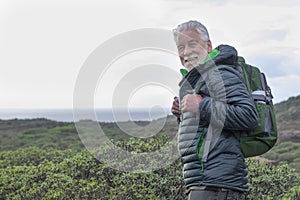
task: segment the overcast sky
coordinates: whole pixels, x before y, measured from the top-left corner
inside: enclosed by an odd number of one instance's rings
[[[149,1],[133,0],[103,0],[99,1],[83,0],[1,0],[0,5],[0,89],[1,95],[0,108],[73,108],[73,94],[76,80],[84,63],[92,52],[103,43],[120,34],[142,28],[157,28],[170,30],[175,27],[178,23],[193,19],[201,21],[209,30],[212,42],[214,47],[223,43],[232,45],[238,50],[239,54],[245,57],[248,63],[259,66],[266,75],[273,92],[275,102],[279,102],[300,94],[300,14],[300,1],[294,0],[285,1],[279,0],[248,0],[246,4],[236,0],[154,0]],[[144,51],[130,54],[116,61],[106,73],[99,80],[95,95],[95,107],[112,107],[113,91],[119,90],[118,85],[134,66],[146,64],[153,58],[157,64],[166,66],[170,70],[177,72],[180,67],[179,59],[173,55],[160,54],[161,62],[160,64],[157,53]],[[169,106],[176,92],[172,88],[177,85],[180,75],[175,73],[171,73],[165,78],[173,81],[174,85],[153,84],[136,87],[131,93],[126,101],[132,107],[143,107],[155,105]]]

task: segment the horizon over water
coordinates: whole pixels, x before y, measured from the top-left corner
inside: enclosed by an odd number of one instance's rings
[[[142,108],[115,109],[113,111],[111,108],[95,108],[96,117],[97,121],[102,122],[130,121],[149,121],[160,118],[165,117],[171,114],[170,108],[160,108],[160,109]],[[66,122],[74,122],[73,113],[73,108],[63,109],[10,109],[0,108],[0,120],[21,119],[28,119],[45,118],[50,120]],[[89,116],[84,114],[90,110],[86,109],[82,109],[82,116]],[[88,117],[80,117],[80,120],[88,120]]]

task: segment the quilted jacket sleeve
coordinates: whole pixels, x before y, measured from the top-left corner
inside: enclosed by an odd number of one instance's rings
[[[207,126],[211,123],[215,125],[223,127],[223,129],[234,130],[249,130],[253,129],[257,126],[258,122],[258,117],[252,98],[249,93],[238,71],[230,67],[226,66],[221,66],[209,73],[206,80],[206,84],[209,94],[208,96],[204,96],[202,100],[199,105],[200,117],[200,125]]]

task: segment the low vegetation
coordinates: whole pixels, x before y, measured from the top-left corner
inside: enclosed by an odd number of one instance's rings
[[[119,125],[126,127],[130,126],[129,122],[115,123],[99,123],[107,138],[117,147],[125,151],[131,152],[135,156],[133,160],[121,160],[110,165],[96,158],[101,153],[118,160],[119,152],[107,145],[95,147],[92,151],[87,151],[79,138],[75,125],[71,123],[57,122],[44,119],[20,120],[0,120],[0,199],[109,199],[148,199],[155,200],[186,199],[185,189],[182,181],[180,160],[176,159],[165,166],[144,172],[157,163],[149,158],[142,160],[138,156],[144,153],[153,152],[162,148],[176,137],[177,127],[175,118],[168,117],[163,127],[156,136],[146,137],[151,134],[151,128],[147,129],[149,122],[135,122],[136,126],[131,132],[144,137],[139,139],[125,134]],[[245,199],[300,199],[300,107],[300,95],[275,105],[279,134],[279,139],[275,147],[270,151],[263,155],[264,159],[247,159],[249,170],[249,193],[245,195]],[[130,168],[133,161],[143,171],[133,173]],[[167,161],[166,154],[161,154],[158,160]],[[127,169],[124,171],[116,170],[119,168]],[[156,121],[152,127],[157,128]]]

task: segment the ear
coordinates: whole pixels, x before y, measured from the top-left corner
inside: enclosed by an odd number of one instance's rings
[[[207,49],[209,54],[212,50],[212,44],[210,40],[207,41],[208,48]]]

